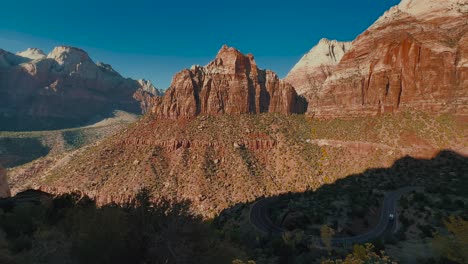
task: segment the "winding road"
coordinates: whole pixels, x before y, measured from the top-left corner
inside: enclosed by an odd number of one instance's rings
[[[371,230],[366,233],[357,236],[334,238],[332,240],[332,245],[337,247],[367,242],[379,237],[383,235],[388,230],[395,233],[397,229],[396,224],[398,219],[396,209],[397,203],[401,196],[413,191],[422,189],[418,187],[405,187],[385,194],[383,206],[380,217],[379,223]],[[258,201],[251,207],[249,219],[251,224],[264,234],[280,235],[286,230],[281,227],[274,224],[270,219],[268,215],[268,211],[269,205],[275,202],[279,198],[266,198]],[[321,243],[321,237],[310,237],[311,240]],[[395,216],[395,221],[391,221],[389,218],[390,213]]]

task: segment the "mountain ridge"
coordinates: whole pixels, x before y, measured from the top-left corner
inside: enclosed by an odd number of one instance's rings
[[[320,118],[328,118],[365,116],[407,111],[424,111],[434,113],[452,112],[461,115],[468,115],[468,38],[467,34],[468,4],[460,0],[439,1],[405,0],[386,12],[372,25],[352,42],[353,48],[345,52],[340,62],[332,68],[326,68],[326,77],[313,82],[313,87],[301,93],[309,100],[308,115]],[[306,76],[315,74],[314,69],[301,72]],[[299,87],[309,80],[295,83],[292,78],[291,83]],[[296,74],[293,69],[288,76]]]
[[[100,62],[96,63],[92,60],[87,52],[82,49],[69,46],[57,46],[47,55],[39,49],[31,48],[16,54],[0,49],[0,102],[2,106],[0,110],[0,130],[45,130],[61,128],[82,126],[99,118],[105,118],[112,115],[115,110],[121,110],[133,113],[142,113],[141,103],[135,95],[140,89],[148,91],[148,98],[161,94],[149,81],[126,79],[113,69],[111,65]]]

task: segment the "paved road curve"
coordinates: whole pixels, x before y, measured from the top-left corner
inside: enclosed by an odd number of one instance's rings
[[[410,192],[420,189],[422,189],[417,187],[404,187],[386,194],[384,200],[383,206],[379,222],[374,228],[366,233],[357,236],[338,238],[333,238],[331,243],[335,246],[352,245],[352,244],[368,242],[383,235],[388,228],[391,228],[392,233],[396,231],[396,223],[398,218],[396,212],[397,203],[401,196]],[[285,230],[279,226],[275,225],[270,219],[268,215],[268,208],[270,204],[275,202],[278,198],[266,198],[258,201],[253,205],[250,211],[250,223],[260,231],[266,234],[277,235],[281,235]],[[395,218],[394,222],[390,221],[389,216],[390,214],[394,214]],[[320,237],[311,237],[311,240],[321,241]]]

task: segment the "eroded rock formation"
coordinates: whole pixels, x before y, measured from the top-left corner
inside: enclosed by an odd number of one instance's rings
[[[192,117],[199,115],[209,115],[232,114],[275,112],[287,114],[305,112],[305,101],[300,98],[293,87],[280,79],[273,71],[259,69],[252,54],[245,55],[233,48],[223,46],[214,60],[204,67],[194,66],[190,69],[185,69],[174,76],[171,86],[166,92],[165,96],[154,100],[154,105],[152,111],[156,116],[169,118]]]
[[[438,1],[434,0],[403,0],[399,5],[386,12],[380,19],[353,42],[353,48],[345,54],[339,63],[318,89],[310,90],[306,97],[311,99],[308,112],[317,117],[348,117],[417,110],[438,113],[449,111],[464,115],[468,113],[468,2],[459,0]]]

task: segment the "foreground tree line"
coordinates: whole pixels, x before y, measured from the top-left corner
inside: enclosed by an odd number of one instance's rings
[[[189,212],[189,203],[172,203],[168,201],[162,201],[153,205],[148,190],[142,190],[133,203],[123,206],[111,205],[99,208],[90,199],[76,195],[70,195],[54,198],[45,193],[30,191],[20,194],[13,198],[0,200],[0,263],[5,264],[42,263],[47,264],[114,263],[211,263],[254,264],[263,262],[249,259],[249,247],[235,242],[220,235],[220,231],[212,225]],[[437,263],[468,263],[468,221],[460,217],[450,217],[445,222],[445,231],[435,234],[432,243],[434,248],[442,257]],[[348,256],[333,256],[329,245],[322,256],[316,259],[316,263],[330,264],[381,263],[395,263],[377,245],[355,245]],[[333,236],[333,229],[323,226],[321,234],[325,246]],[[295,245],[287,235],[281,239],[285,247]],[[285,258],[278,263],[296,263],[296,261]]]
[[[97,263],[101,264],[110,263],[229,263],[235,258],[243,255],[235,246],[220,240],[213,229],[206,223],[188,211],[189,203],[171,203],[163,200],[156,205],[151,204],[148,190],[143,190],[138,194],[135,202],[126,206],[113,205],[97,208],[91,200],[77,196],[68,196],[53,198],[43,193],[22,195],[17,198],[1,201],[0,206],[0,263],[5,264],[52,263],[52,264]]]

